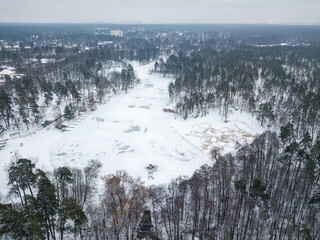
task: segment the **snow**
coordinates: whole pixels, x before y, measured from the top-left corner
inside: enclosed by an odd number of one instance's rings
[[[0,74],[1,75],[9,75],[13,73],[14,73],[14,72],[8,69],[5,69],[1,71]]]
[[[260,47],[269,47],[284,46],[290,46],[290,44],[288,43],[281,43],[277,44],[273,44],[265,45],[260,45],[254,44],[251,46]]]
[[[9,138],[6,145],[0,152],[0,193],[7,192],[7,175],[4,169],[15,155],[35,160],[38,167],[46,171],[62,166],[76,167],[81,168],[87,165],[87,162],[94,159],[102,162],[101,176],[114,173],[118,170],[124,169],[132,176],[139,177],[148,184],[157,184],[166,183],[180,175],[190,175],[203,164],[212,162],[209,153],[212,147],[217,147],[224,153],[234,150],[236,140],[241,144],[252,140],[255,134],[262,133],[264,129],[249,114],[241,114],[237,110],[230,114],[228,123],[224,122],[222,117],[217,112],[213,112],[204,117],[185,120],[173,113],[164,112],[163,109],[170,105],[167,88],[169,83],[172,79],[154,75],[149,75],[149,70],[153,64],[141,65],[134,63],[134,68],[142,82],[126,93],[120,93],[110,96],[109,100],[104,104],[99,105],[96,111],[85,113],[69,123],[69,131],[63,132],[51,126],[38,130],[24,137],[16,136],[12,138],[8,134],[1,139]],[[157,170],[153,174],[154,179],[148,179],[148,173],[146,167],[150,164],[157,166]]]
[[[54,59],[43,58],[42,60],[41,58],[41,63],[44,64],[46,64],[51,63],[55,61]]]
[[[9,69],[7,70],[14,71],[15,69],[15,68],[7,65],[1,65],[0,68],[5,69]]]
[[[251,46],[260,47],[274,47],[281,46],[281,47],[285,46],[289,46],[293,47],[298,46],[308,46],[311,44],[307,43],[292,43],[284,42],[282,43],[276,44],[262,45],[254,44]]]

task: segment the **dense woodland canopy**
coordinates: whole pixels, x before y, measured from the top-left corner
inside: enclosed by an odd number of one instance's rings
[[[166,75],[174,75],[177,79],[169,85],[168,89],[170,96],[176,102],[176,110],[185,118],[205,115],[212,109],[219,109],[227,121],[229,112],[237,110],[249,112],[256,116],[262,125],[272,125],[281,126],[290,122],[295,126],[295,130],[298,137],[309,131],[314,140],[319,130],[320,90],[319,86],[320,80],[319,70],[320,50],[318,42],[305,46],[287,46],[265,47],[245,46],[227,51],[218,51],[207,49],[202,49],[198,52],[192,51],[188,53],[180,50],[177,55],[170,55],[166,61],[161,59],[155,63],[154,71]]]
[[[7,31],[7,45],[19,45],[19,50],[0,49],[0,61],[14,66],[23,76],[19,78],[6,78],[6,84],[0,87],[0,123],[8,130],[29,130],[43,122],[48,109],[54,109],[55,117],[69,119],[80,112],[104,101],[111,94],[125,93],[138,84],[139,80],[130,62],[137,61],[144,63],[155,61],[152,73],[176,78],[168,87],[168,92],[177,114],[185,119],[204,116],[216,108],[227,122],[231,111],[249,112],[265,126],[277,132],[268,131],[255,138],[252,143],[239,147],[236,153],[222,156],[212,154],[212,164],[203,166],[190,177],[180,177],[165,185],[147,187],[142,181],[122,171],[103,177],[104,191],[99,195],[96,187],[99,181],[100,162],[90,160],[84,169],[60,167],[51,172],[44,172],[31,160],[16,155],[7,169],[10,192],[8,196],[0,196],[0,235],[7,239],[137,239],[137,234],[149,229],[141,219],[145,210],[151,210],[152,229],[147,235],[153,239],[185,240],[192,239],[320,239],[320,136],[319,132],[320,90],[320,28],[315,26],[234,26],[230,25],[148,26],[123,26],[122,30],[126,33],[123,38],[97,33],[95,28],[110,27],[89,25],[81,26],[58,25],[42,26],[32,25],[19,32],[21,26],[10,25],[0,26]],[[55,60],[45,64],[41,60],[45,58]]]

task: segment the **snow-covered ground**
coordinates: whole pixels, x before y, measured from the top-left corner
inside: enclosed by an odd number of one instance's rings
[[[123,169],[133,176],[139,176],[148,184],[165,183],[180,175],[191,175],[193,171],[203,164],[212,162],[208,153],[214,147],[220,148],[223,153],[234,150],[236,140],[241,144],[252,139],[255,134],[262,133],[264,129],[249,115],[240,113],[236,111],[230,115],[228,123],[224,123],[223,119],[217,112],[213,112],[205,117],[185,120],[175,114],[162,111],[169,103],[167,88],[169,83],[172,79],[148,74],[152,64],[141,66],[135,63],[134,67],[142,83],[127,92],[112,96],[108,102],[98,106],[97,111],[85,113],[70,124],[69,131],[63,132],[50,126],[25,137],[10,138],[8,135],[4,137],[9,139],[6,145],[0,152],[0,193],[5,194],[7,190],[7,175],[4,169],[15,155],[37,161],[37,166],[45,170],[52,170],[60,166],[84,167],[89,160],[95,159],[101,161],[103,165],[101,176],[107,175]],[[154,174],[154,179],[148,179],[148,173],[145,167],[150,164],[157,165],[158,169]]]

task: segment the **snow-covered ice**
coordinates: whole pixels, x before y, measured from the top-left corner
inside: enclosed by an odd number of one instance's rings
[[[209,152],[212,147],[218,147],[224,153],[233,150],[236,140],[242,144],[246,141],[252,140],[254,135],[264,130],[254,118],[247,114],[241,114],[236,111],[230,115],[228,123],[224,122],[222,117],[217,112],[213,112],[204,117],[185,120],[173,113],[164,112],[163,110],[169,103],[167,88],[169,83],[172,79],[154,75],[149,75],[149,70],[153,64],[141,65],[133,64],[141,83],[126,93],[114,94],[107,103],[99,105],[96,111],[85,113],[70,125],[69,131],[63,132],[51,126],[37,131],[33,134],[23,137],[9,138],[5,148],[0,151],[0,168],[2,173],[0,177],[0,191],[3,195],[7,190],[7,176],[4,169],[15,154],[37,161],[37,166],[45,170],[52,170],[60,166],[81,167],[86,166],[88,161],[95,159],[101,161],[103,165],[101,176],[107,175],[123,169],[133,176],[139,176],[148,184],[165,183],[180,175],[191,175],[195,169],[206,163],[211,163]],[[158,167],[153,180],[148,179],[146,168],[149,164],[157,165]]]

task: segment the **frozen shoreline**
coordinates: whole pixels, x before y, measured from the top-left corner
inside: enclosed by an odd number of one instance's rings
[[[19,156],[37,161],[37,167],[49,171],[61,166],[75,167],[82,168],[91,160],[98,160],[102,162],[101,176],[114,173],[118,170],[125,170],[134,177],[139,177],[148,184],[157,184],[166,183],[180,175],[190,175],[203,164],[212,162],[208,154],[211,148],[218,146],[225,153],[234,149],[234,140],[250,140],[256,133],[262,133],[264,129],[249,115],[236,112],[230,115],[228,124],[224,122],[215,110],[205,117],[185,120],[163,110],[169,103],[167,88],[169,83],[172,79],[156,75],[149,75],[149,70],[153,63],[141,66],[135,63],[133,66],[142,82],[126,93],[115,95],[105,104],[100,105],[96,111],[89,113],[80,121],[76,122],[68,132],[62,132],[51,126],[28,136],[8,141],[6,147],[0,151],[0,169],[4,173],[4,166],[8,165],[14,153],[18,151]],[[0,175],[0,191],[4,196],[7,191],[7,173]],[[145,167],[150,164],[159,166],[152,180],[148,179],[148,173]],[[23,141],[23,147],[19,146]]]

